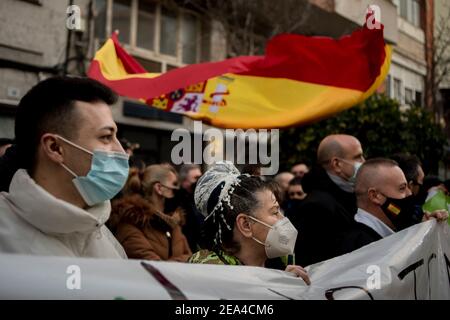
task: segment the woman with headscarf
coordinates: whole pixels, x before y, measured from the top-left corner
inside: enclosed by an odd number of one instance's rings
[[[205,242],[209,248],[196,252],[188,261],[192,263],[198,263],[255,266],[264,267],[267,259],[285,256],[293,253],[297,235],[297,231],[287,218],[282,215],[279,205],[269,185],[257,176],[241,175],[231,162],[219,162],[213,166],[198,180],[194,195],[197,208],[205,216],[204,232]],[[310,281],[306,272],[302,267],[294,265],[287,265],[286,270],[300,277],[309,285]]]
[[[124,195],[121,199],[114,201],[111,217],[108,225],[124,248],[129,258],[152,260],[164,260],[185,262],[192,254],[187,241],[181,230],[181,226],[184,222],[184,214],[178,210],[174,212],[164,212],[165,202],[174,197],[174,190],[179,189],[177,173],[171,165],[152,165],[147,167],[142,171],[136,168],[131,168],[128,180],[123,191]]]

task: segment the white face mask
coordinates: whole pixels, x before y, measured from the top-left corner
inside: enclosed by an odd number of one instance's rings
[[[356,180],[356,176],[358,171],[362,165],[362,163],[360,162],[352,162],[345,159],[339,159],[342,161],[348,164],[353,165],[354,169],[353,175],[348,179],[348,183],[349,182],[352,184],[354,184]]]
[[[265,243],[253,237],[252,239],[261,244],[265,246],[266,254],[268,258],[273,258],[285,256],[294,253],[294,249],[298,232],[296,228],[292,224],[289,219],[285,217],[279,220],[272,226],[255,218],[251,216],[247,216],[257,222],[262,224],[270,229],[268,233],[266,238]]]

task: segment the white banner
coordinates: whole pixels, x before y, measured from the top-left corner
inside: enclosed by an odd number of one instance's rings
[[[5,255],[0,255],[0,299],[209,299],[392,299],[450,299],[450,230],[447,224],[437,224],[434,220],[415,226],[348,254],[307,267],[312,282],[312,286],[305,285],[303,281],[286,272],[255,267],[237,266],[221,266],[133,260],[118,260]]]

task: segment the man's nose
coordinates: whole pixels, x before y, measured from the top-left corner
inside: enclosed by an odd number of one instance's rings
[[[126,153],[124,149],[121,144],[117,138],[116,136],[114,139],[114,143],[112,151],[123,153]]]
[[[406,188],[406,197],[412,195],[412,191],[408,188]]]

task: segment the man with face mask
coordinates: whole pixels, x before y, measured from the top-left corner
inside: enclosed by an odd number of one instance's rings
[[[356,223],[353,228],[349,231],[341,244],[340,253],[342,254],[350,252],[368,244],[388,236],[404,228],[405,221],[409,221],[412,209],[411,206],[412,192],[408,187],[408,183],[403,172],[395,161],[388,159],[380,158],[377,158],[366,161],[358,172],[355,189],[357,198],[358,210],[354,218]],[[431,218],[435,218],[439,221],[445,221],[449,215],[444,211],[436,211],[431,214],[424,214],[423,222]]]
[[[405,228],[420,222],[422,220],[424,213],[422,209],[425,199],[421,196],[423,193],[423,189],[422,191],[425,175],[421,163],[417,156],[413,155],[399,153],[392,156],[391,159],[397,162],[398,166],[400,167],[404,174],[408,184],[406,185],[413,195],[410,200],[411,210],[411,214],[408,219],[405,219],[403,228]]]
[[[337,256],[338,243],[346,232],[353,224],[353,217],[356,212],[356,198],[354,192],[354,185],[356,174],[361,164],[365,161],[361,145],[357,138],[349,135],[337,134],[325,137],[319,145],[317,155],[317,166],[304,176],[302,181],[303,191],[309,195],[303,200],[293,200],[290,208],[286,213],[291,219],[295,227],[300,230],[295,247],[296,262],[302,265],[308,265],[329,259]]]
[[[413,196],[417,196],[420,192],[420,190],[423,185],[425,175],[423,170],[422,165],[418,157],[414,155],[404,154],[398,153],[389,158],[397,162],[398,166],[400,167],[404,174],[408,184],[406,185],[411,192]]]
[[[109,219],[111,207],[110,201],[122,188],[128,176],[128,157],[116,137],[117,127],[113,120],[109,105],[114,104],[118,96],[108,88],[93,80],[84,78],[54,77],[41,82],[31,89],[20,101],[17,111],[15,126],[16,142],[14,155],[16,158],[10,172],[1,177],[12,177],[9,186],[9,192],[0,193],[0,252],[41,255],[112,258],[126,258],[124,250],[104,224]]]

